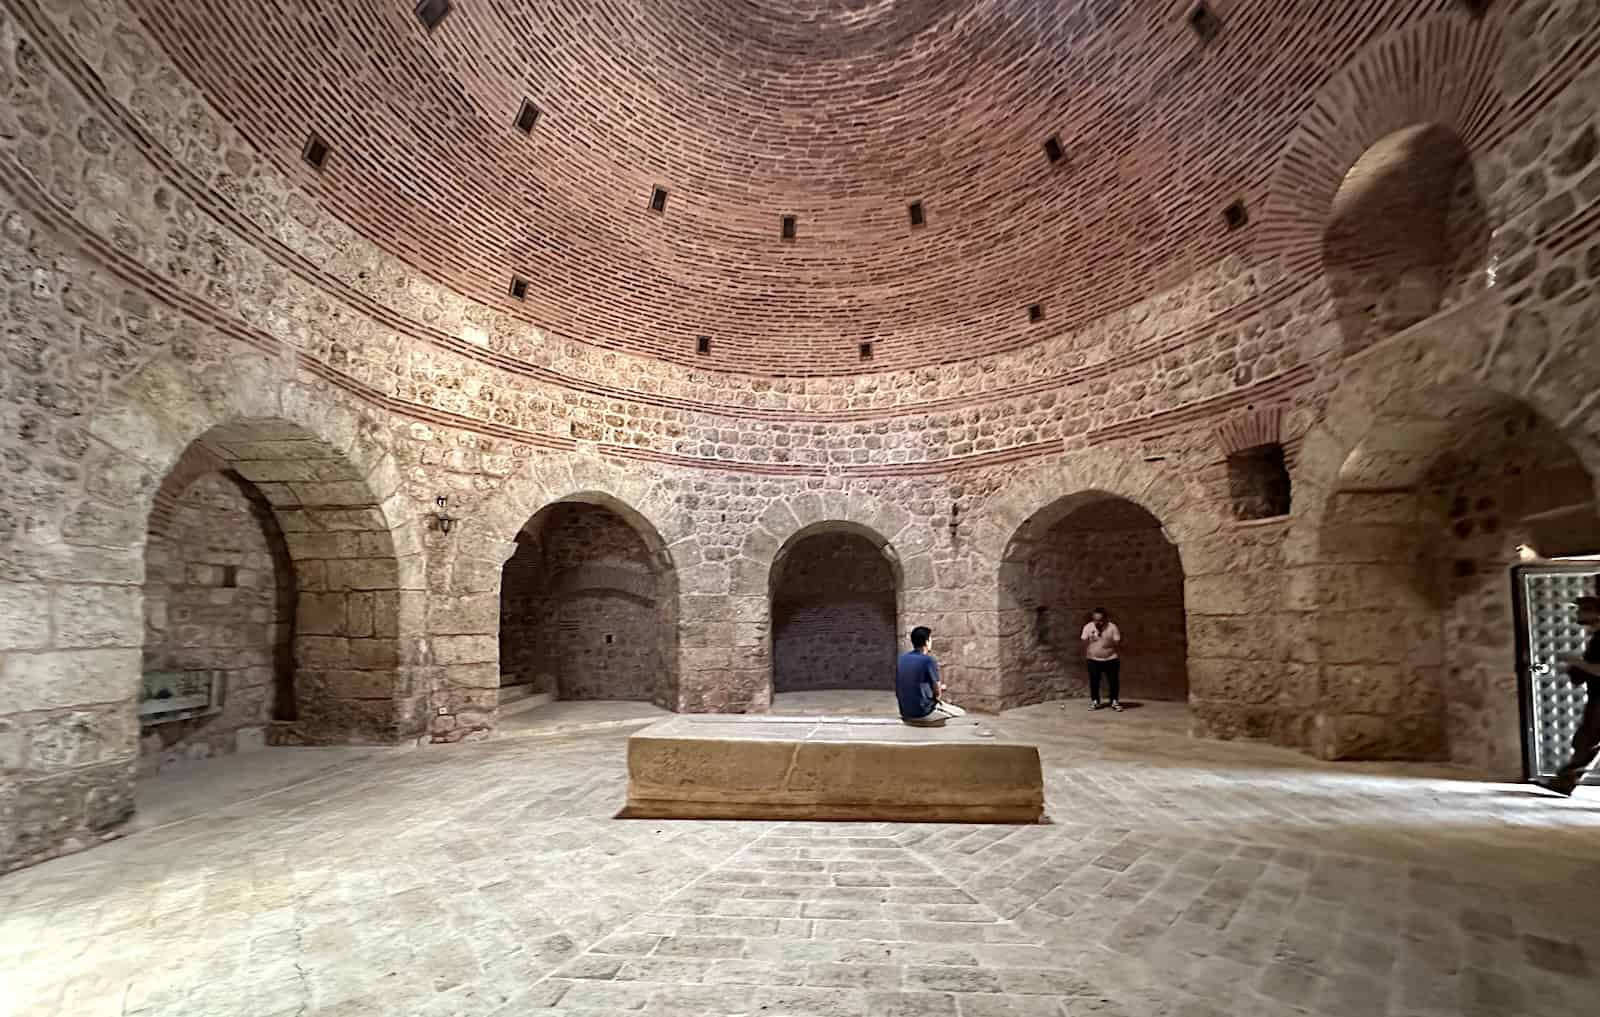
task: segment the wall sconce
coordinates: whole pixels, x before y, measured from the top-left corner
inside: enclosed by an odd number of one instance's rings
[[[959,504],[952,503],[950,514],[949,529],[953,538],[956,533],[959,525]]]
[[[438,510],[435,516],[438,529],[443,533],[448,534],[453,527],[457,519],[447,514],[448,497],[440,494],[436,499]]]

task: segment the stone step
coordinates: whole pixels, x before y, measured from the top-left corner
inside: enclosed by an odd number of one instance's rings
[[[550,704],[554,699],[553,694],[534,691],[533,686],[503,686],[500,691],[499,714],[503,717],[519,714]]]

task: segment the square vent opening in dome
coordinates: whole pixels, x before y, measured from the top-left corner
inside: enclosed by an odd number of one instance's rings
[[[1042,321],[1045,316],[1044,308],[1041,303],[1036,303],[1029,306],[1028,311],[1028,318],[1031,323],[1036,323]]]
[[[660,187],[653,187],[649,208],[653,211],[659,213],[664,213],[667,200],[667,191]]]
[[[529,285],[527,280],[519,276],[513,276],[509,288],[509,294],[515,299],[521,301],[525,300],[527,296]]]
[[[925,211],[922,202],[916,201],[909,204],[909,217],[911,226],[918,227],[925,225]]]
[[[302,151],[302,160],[319,172],[323,170],[331,151],[327,143],[315,134],[311,134]]]
[[[711,351],[711,341],[709,336],[702,335],[697,337],[696,342],[696,353],[699,355],[709,355]]]
[[[529,100],[524,98],[516,119],[516,127],[524,133],[531,134],[537,124],[540,117],[540,110]]]
[[[863,361],[867,361],[873,359],[874,351],[874,344],[871,342],[861,342],[858,347],[859,359]]]
[[[796,222],[796,216],[792,215],[786,215],[782,217],[781,232],[781,236],[783,240],[791,241],[795,239],[797,227]]]
[[[415,7],[415,16],[427,31],[431,32],[450,14],[453,8],[449,0],[420,0]]]
[[[1228,230],[1233,231],[1243,228],[1249,221],[1248,211],[1243,201],[1236,200],[1224,210],[1223,217]]]
[[[1203,43],[1208,43],[1215,39],[1222,31],[1223,24],[1220,18],[1207,3],[1201,2],[1192,8],[1188,16],[1188,22],[1191,28]]]

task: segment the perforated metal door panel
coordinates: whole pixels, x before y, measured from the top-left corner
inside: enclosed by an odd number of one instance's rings
[[[1587,700],[1584,686],[1572,684],[1556,662],[1557,655],[1582,652],[1587,634],[1577,622],[1572,603],[1579,595],[1594,594],[1600,566],[1580,566],[1536,566],[1517,569],[1516,587],[1523,626],[1523,644],[1518,655],[1521,665],[1525,723],[1525,750],[1530,776],[1552,776],[1571,753],[1571,741]],[[1591,771],[1584,783],[1600,783],[1600,772]]]

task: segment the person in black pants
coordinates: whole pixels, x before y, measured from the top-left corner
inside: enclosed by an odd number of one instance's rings
[[[1121,712],[1123,708],[1119,701],[1120,661],[1118,650],[1121,640],[1120,630],[1103,608],[1096,608],[1080,634],[1085,648],[1092,700],[1090,711],[1101,709],[1100,691],[1103,678],[1106,682],[1110,705],[1113,711]]]
[[[1600,616],[1600,597],[1582,596],[1575,603],[1579,623],[1587,630],[1588,636],[1582,655],[1562,655],[1557,661],[1567,666],[1569,681],[1587,686],[1587,697],[1583,715],[1572,742],[1573,754],[1553,778],[1536,780],[1532,783],[1563,796],[1571,795],[1600,754],[1600,680]]]

